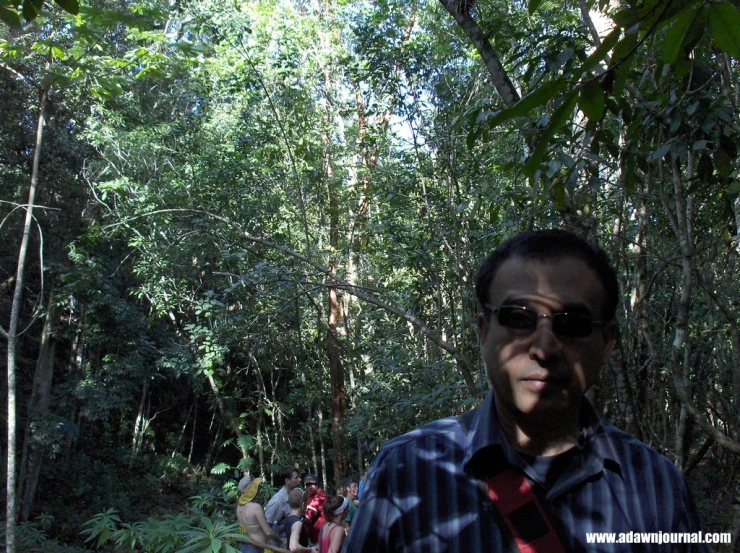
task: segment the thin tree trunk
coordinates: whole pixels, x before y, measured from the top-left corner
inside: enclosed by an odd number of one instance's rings
[[[35,371],[31,397],[29,402],[18,489],[21,496],[20,519],[21,523],[28,520],[31,508],[36,491],[43,458],[41,446],[33,438],[33,422],[42,421],[47,416],[50,401],[54,367],[56,343],[52,336],[53,326],[56,321],[59,309],[55,306],[55,299],[52,291],[49,297],[48,304]]]
[[[7,360],[7,437],[8,441],[6,479],[7,500],[6,509],[6,553],[16,553],[17,497],[17,451],[16,386],[16,351],[23,291],[25,267],[33,217],[33,211],[38,183],[38,174],[49,89],[48,85],[43,88],[40,101],[36,140],[26,214],[18,257],[15,285],[8,330],[0,330],[1,335],[8,341]]]
[[[191,436],[190,445],[188,456],[188,463],[192,463],[192,458],[196,433],[197,422],[198,406],[198,399],[196,398],[195,404],[195,408],[193,424]]]
[[[678,232],[677,238],[680,246],[682,274],[678,314],[671,358],[671,373],[679,376],[680,385],[689,398],[691,397],[690,386],[690,370],[691,348],[688,330],[692,288],[693,284],[693,274],[691,264],[692,245],[691,228],[691,202],[685,197],[682,177],[679,162],[679,157],[674,146],[671,157],[671,162],[676,208],[676,228]],[[684,466],[688,449],[687,438],[687,424],[688,414],[686,406],[682,400],[676,432],[675,445],[675,462],[680,469]],[[688,163],[691,167],[691,155]],[[689,176],[693,173],[689,167]]]
[[[320,455],[321,463],[321,475],[324,486],[328,485],[327,463],[325,445],[323,429],[323,413],[321,409],[318,410],[319,432]]]
[[[232,415],[225,405],[221,396],[216,382],[212,374],[206,373],[207,379],[210,385],[215,398],[218,409],[224,421],[239,439],[243,435],[239,426],[238,419]]]
[[[132,468],[134,461],[138,454],[143,442],[143,435],[147,428],[146,419],[147,415],[146,410],[147,399],[149,390],[149,378],[145,376],[142,388],[142,394],[136,419],[132,440],[132,447],[128,465],[130,470]]]
[[[326,348],[330,372],[332,419],[332,430],[335,478],[341,481],[347,473],[346,431],[344,425],[346,395],[344,379],[344,366],[338,333],[343,329],[343,312],[338,296],[337,288],[329,280],[328,295],[328,326],[326,336]],[[331,139],[327,131],[323,134],[324,150],[324,166],[329,197],[330,245],[335,253],[339,251],[339,191],[334,172]],[[326,103],[326,126],[330,129],[333,117],[333,82],[330,67],[324,67],[324,76]],[[328,28],[331,21],[329,2],[324,2],[324,17]],[[336,258],[331,261],[331,273],[336,274],[340,263]],[[327,47],[323,44],[325,52]]]
[[[313,409],[305,374],[305,371],[301,371],[301,378],[306,399],[307,413],[307,420],[306,424],[308,432],[311,453],[313,474],[318,475],[318,461],[316,453],[316,445],[313,424]],[[301,339],[301,346],[303,350],[303,344]],[[298,326],[300,327],[300,322]]]
[[[264,446],[262,438],[263,433],[262,426],[262,418],[258,416],[258,422],[257,429],[256,440],[258,455],[258,459],[261,472],[264,474],[265,461],[264,454]]]
[[[196,400],[190,407],[186,416],[186,418],[183,424],[182,429],[175,447],[173,450],[171,457],[174,458],[178,451],[181,445],[185,439],[186,430],[189,419],[194,407],[197,403],[197,397]]]

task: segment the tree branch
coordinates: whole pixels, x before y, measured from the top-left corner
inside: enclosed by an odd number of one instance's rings
[[[427,327],[422,321],[405,311],[389,304],[365,292],[362,287],[356,286],[342,279],[329,268],[296,251],[266,239],[253,236],[247,232],[237,223],[227,218],[205,210],[177,208],[178,209],[163,209],[127,218],[120,222],[108,226],[108,228],[125,224],[136,219],[167,213],[198,214],[221,222],[232,228],[243,238],[251,242],[282,253],[300,261],[327,277],[334,285],[359,299],[376,306],[410,323],[434,343],[454,358],[470,392],[474,396],[478,396],[480,390],[476,388],[465,357],[457,349]]]
[[[481,29],[469,13],[464,13],[457,8],[457,2],[453,0],[439,0],[445,9],[450,13],[477,50],[484,62],[493,82],[494,86],[506,105],[511,106],[521,99],[519,94],[502,65],[498,55]]]

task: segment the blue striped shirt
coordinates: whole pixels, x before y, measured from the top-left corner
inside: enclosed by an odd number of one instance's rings
[[[391,441],[382,448],[370,469],[359,510],[343,549],[344,553],[421,552],[496,552],[517,551],[508,532],[502,530],[494,517],[494,506],[488,497],[482,473],[495,467],[519,467],[535,485],[541,485],[540,476],[508,443],[496,415],[493,393],[489,391],[483,403],[465,418],[451,417],[436,421]],[[544,494],[559,524],[566,549],[575,552],[649,551],[654,552],[708,552],[706,545],[688,544],[613,545],[587,543],[586,532],[698,532],[698,519],[685,479],[669,460],[634,438],[601,420],[590,403],[584,399],[581,414],[581,434],[577,449],[569,464]]]

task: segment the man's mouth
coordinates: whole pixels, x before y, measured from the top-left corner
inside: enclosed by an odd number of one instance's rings
[[[527,389],[537,392],[544,391],[555,388],[561,388],[567,386],[567,379],[556,377],[551,374],[542,373],[542,374],[537,373],[526,377],[522,379],[522,382]]]

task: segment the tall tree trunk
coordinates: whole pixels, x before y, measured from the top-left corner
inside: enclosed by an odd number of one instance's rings
[[[197,395],[193,404],[191,404],[183,424],[178,440],[174,449],[171,457],[174,458],[179,450],[182,444],[185,440],[185,436],[188,422],[193,409],[197,403]]]
[[[691,345],[689,337],[689,314],[693,283],[691,256],[693,249],[693,240],[691,224],[692,198],[685,195],[678,152],[672,146],[671,165],[675,199],[675,223],[674,227],[680,247],[682,274],[678,314],[671,358],[671,373],[678,376],[680,386],[687,397],[691,397],[690,385]],[[684,466],[689,446],[687,442],[688,426],[688,411],[684,401],[681,401],[678,424],[676,429],[675,450],[675,462],[680,469]],[[689,152],[688,171],[688,180],[692,175],[692,156]]]
[[[323,413],[321,409],[318,410],[319,432],[320,458],[321,462],[321,478],[325,486],[329,485],[328,484],[328,480],[327,463],[325,443],[323,429]]]
[[[38,180],[39,167],[49,88],[47,84],[41,94],[35,147],[30,185],[22,238],[18,256],[16,276],[9,323],[7,331],[0,329],[0,333],[8,341],[7,358],[7,438],[8,442],[6,478],[7,501],[6,508],[6,553],[16,553],[17,497],[17,444],[16,393],[16,351],[23,292],[25,268],[30,237]]]
[[[143,436],[148,426],[147,421],[148,414],[146,411],[147,400],[149,393],[149,377],[145,375],[142,389],[142,393],[135,424],[132,440],[131,452],[128,465],[129,469],[132,468],[134,461],[138,454],[143,443]]]
[[[194,447],[196,433],[197,423],[198,405],[198,401],[196,397],[194,417],[192,431],[191,435],[190,446],[188,456],[188,463],[192,463],[192,458]]]
[[[43,328],[32,388],[31,396],[29,402],[18,488],[21,499],[19,518],[22,522],[28,520],[36,491],[43,458],[43,451],[41,445],[35,441],[33,434],[33,423],[43,421],[48,414],[53,376],[56,345],[56,341],[53,337],[53,326],[57,320],[59,310],[55,303],[53,291],[49,297],[48,306]]]
[[[330,373],[332,416],[332,433],[334,457],[334,477],[340,482],[347,474],[346,430],[344,424],[346,397],[344,370],[341,345],[339,341],[339,333],[343,331],[343,310],[339,300],[337,289],[332,281],[328,280],[328,326],[326,336],[326,348]],[[324,166],[329,197],[330,245],[334,252],[339,252],[339,185],[335,176],[332,155],[332,142],[327,129],[323,135],[324,149]],[[334,116],[333,79],[331,69],[327,65],[324,69],[324,80],[326,100],[325,129],[331,128]],[[330,33],[331,13],[329,1],[323,3],[324,13],[325,33]],[[335,257],[331,262],[331,272],[336,275],[340,261]],[[322,39],[322,51],[329,51],[325,35]]]

